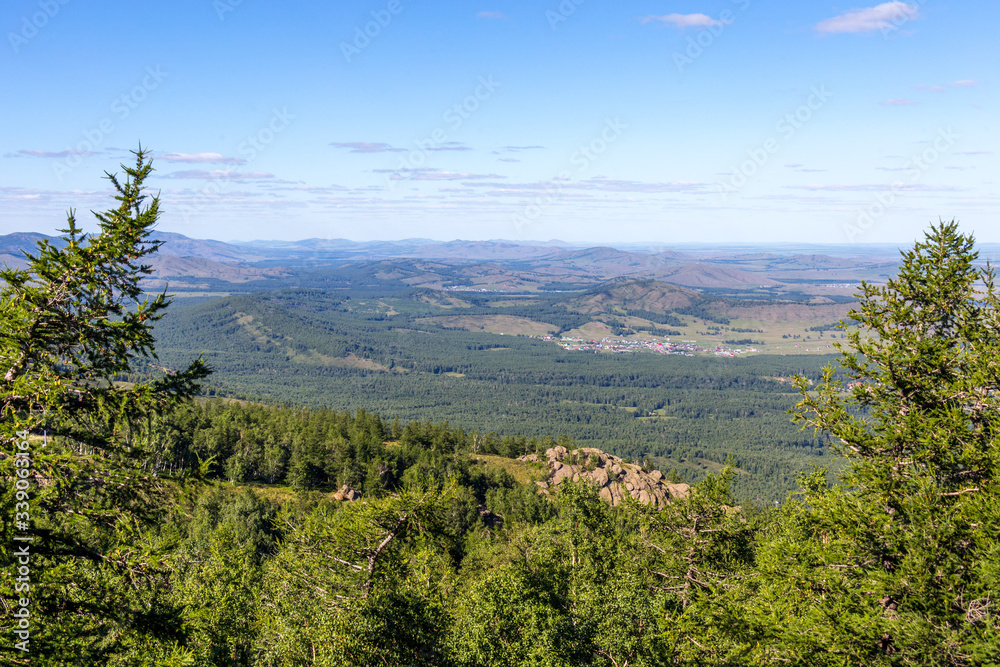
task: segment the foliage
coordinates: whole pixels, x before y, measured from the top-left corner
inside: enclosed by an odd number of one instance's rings
[[[814,387],[802,376],[796,420],[833,437],[845,468],[836,478],[820,468],[800,478],[801,490],[774,511],[733,499],[748,463],[731,459],[662,508],[604,503],[594,485],[566,481],[543,496],[527,474],[518,481],[494,459],[574,443],[540,427],[534,437],[467,430],[431,420],[387,423],[371,410],[306,409],[217,400],[186,403],[208,371],[199,361],[183,372],[129,386],[116,382],[138,356],[154,355],[149,323],[161,315],[167,297],[137,304],[144,267],[134,262],[156,249],[148,236],[159,209],[156,197],[143,208],[142,182],[151,169],[141,148],[125,184],[111,177],[122,205],[98,217],[102,233],[86,238],[71,219],[62,244],[43,243],[26,271],[4,270],[0,305],[3,513],[15,512],[13,443],[42,427],[55,436],[45,446],[32,437],[31,531],[2,522],[4,619],[13,605],[12,536],[29,532],[42,538],[31,546],[31,664],[140,666],[431,665],[466,667],[485,665],[997,665],[1000,643],[995,607],[1000,578],[998,302],[991,269],[978,267],[972,241],[952,223],[937,224],[904,258],[900,274],[883,286],[865,285],[841,354],[845,377],[828,367]],[[700,420],[761,405],[747,402],[713,410],[706,396],[735,391],[781,395],[780,382],[731,366],[714,375],[693,364],[671,374],[637,366],[617,377],[588,361],[553,360],[521,340],[510,344],[553,363],[538,370],[492,360],[477,371],[474,351],[453,361],[493,391],[482,412],[532,397],[542,406],[564,396],[627,399],[630,389],[689,389],[707,402],[684,405]],[[0,654],[9,664],[30,664],[7,643]],[[587,416],[623,413],[617,406]]]
[[[157,325],[158,342],[165,361],[176,364],[193,350],[203,351],[216,370],[212,381],[228,394],[262,401],[355,411],[363,409],[403,421],[445,421],[482,434],[526,439],[565,435],[580,444],[636,460],[647,458],[664,471],[673,468],[692,482],[721,467],[730,453],[744,474],[732,479],[737,497],[772,503],[796,488],[796,475],[826,460],[826,440],[799,432],[786,416],[796,401],[795,388],[779,380],[800,373],[818,382],[826,358],[810,356],[764,356],[724,359],[652,354],[611,355],[570,352],[538,339],[433,328],[403,299],[381,299],[399,312],[391,317],[359,305],[362,300],[374,309],[378,300],[317,290],[295,289],[272,294],[230,297],[177,310]],[[345,366],[347,354],[375,362],[384,369]]]
[[[832,487],[820,471],[804,479],[804,500],[786,507],[787,520],[764,549],[762,577],[767,597],[780,606],[781,627],[772,627],[786,657],[826,663],[962,665],[1000,654],[996,621],[990,609],[996,579],[988,563],[998,549],[997,473],[1000,460],[997,431],[1000,403],[998,304],[991,268],[976,268],[973,238],[959,233],[955,222],[934,225],[923,240],[904,253],[900,273],[883,286],[862,285],[861,306],[850,314],[860,325],[847,333],[849,348],[841,359],[853,385],[848,394],[829,369],[814,395],[800,379],[803,396],[796,417],[805,424],[831,432],[850,467]],[[791,581],[800,594],[791,597],[785,583]]]
[[[167,544],[147,527],[157,508],[156,495],[165,492],[163,483],[147,474],[140,431],[143,419],[192,395],[209,371],[199,359],[184,371],[128,387],[115,382],[136,356],[155,358],[151,327],[169,303],[165,294],[141,301],[141,280],[151,269],[140,261],[156,251],[159,243],[149,237],[159,214],[159,198],[143,194],[144,182],[153,168],[140,147],[124,182],[108,173],[118,206],[96,216],[100,232],[92,236],[82,233],[71,210],[60,242],[40,241],[35,255],[25,252],[26,269],[0,269],[0,390],[0,437],[4,483],[0,503],[4,518],[0,550],[4,567],[3,596],[8,600],[14,591],[11,570],[15,501],[30,507],[30,526],[17,528],[40,538],[32,544],[30,593],[32,616],[31,654],[47,656],[47,664],[78,664],[107,656],[112,647],[177,638],[171,619],[176,611],[158,602],[165,578],[159,564]],[[14,497],[14,446],[26,431],[31,444],[28,499]],[[10,660],[17,660],[9,641],[0,649]],[[48,446],[33,439],[45,429]]]
[[[441,621],[440,589],[449,569],[445,548],[447,507],[454,488],[430,490],[407,489],[395,497],[350,505],[340,510],[322,504],[299,525],[288,525],[283,551],[267,567],[262,596],[262,626],[258,650],[265,665],[418,664],[439,664],[440,656],[436,627]]]

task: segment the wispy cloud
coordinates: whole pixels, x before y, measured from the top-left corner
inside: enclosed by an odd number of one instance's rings
[[[338,148],[350,149],[349,152],[354,153],[372,153],[395,152],[403,152],[407,149],[392,147],[390,144],[378,142],[332,142],[328,145]]]
[[[603,177],[595,177],[575,184],[579,189],[622,192],[669,193],[683,193],[702,192],[706,190],[708,184],[692,181],[648,182],[614,179]]]
[[[521,160],[516,158],[498,158],[498,161],[503,162],[521,162]]]
[[[568,189],[577,190],[617,192],[670,193],[702,193],[708,190],[709,185],[705,183],[686,181],[662,182],[646,182],[630,180],[613,179],[604,177],[595,177],[581,181],[542,181],[526,183],[496,183],[490,182],[474,183],[465,183],[471,187],[488,187],[495,188],[500,191],[513,191],[564,190]]]
[[[430,147],[426,150],[433,152],[440,151],[471,151],[472,148],[460,142],[452,141],[443,143],[439,146]]]
[[[59,190],[32,188],[28,188],[16,186],[0,186],[0,197],[5,198],[31,200],[45,198],[83,198],[106,197],[108,192],[100,191],[66,190]]]
[[[247,160],[240,158],[224,156],[218,153],[203,152],[194,154],[178,153],[165,153],[156,155],[156,159],[170,162],[187,163],[198,163],[237,164],[244,164]]]
[[[945,88],[940,86],[934,85],[915,85],[910,87],[913,89],[929,92],[935,92],[937,93],[946,91]]]
[[[974,87],[979,85],[979,81],[969,80],[958,80],[945,85],[952,87]]]
[[[883,101],[878,104],[888,106],[900,106],[915,105],[920,103],[918,101],[905,98],[894,98]]]
[[[963,151],[958,151],[959,154],[972,156],[979,155],[990,155],[994,153],[992,151],[978,150],[965,150]]]
[[[854,9],[829,19],[824,20],[817,24],[816,28],[819,32],[832,34],[843,33],[863,33],[890,28],[895,23],[916,19],[919,15],[919,7],[914,4],[909,4],[896,0],[897,1],[883,3],[871,8]]]
[[[498,174],[479,174],[460,172],[454,172],[433,168],[423,167],[421,168],[386,169],[374,169],[374,173],[386,173],[391,174],[390,179],[395,180],[436,181],[466,180],[496,178],[506,178]]]
[[[213,170],[211,171],[194,169],[163,174],[161,178],[182,179],[211,180],[224,180],[237,182],[244,181],[254,181],[271,180],[275,179],[275,175],[264,172],[242,172],[231,170]]]
[[[492,20],[506,19],[509,17],[502,12],[490,11],[481,11],[477,13],[477,18]]]
[[[722,22],[700,13],[686,14],[673,13],[667,15],[659,16],[653,15],[642,17],[639,19],[642,24],[655,23],[661,23],[665,25],[672,25],[677,28],[682,30],[688,28],[698,27],[702,28],[722,25]]]
[[[895,184],[840,184],[820,185],[816,184],[810,185],[789,185],[783,187],[790,189],[813,191],[844,192],[881,192],[891,188],[895,190],[937,192],[954,192],[961,191],[965,189],[955,186],[920,184],[913,183],[909,184],[897,183]]]
[[[261,188],[270,192],[281,191],[303,192],[314,194],[328,194],[348,192],[353,190],[343,186],[336,185],[324,186],[312,186],[300,184],[290,184],[286,182],[270,183],[262,184]]]
[[[503,150],[511,152],[517,152],[521,151],[528,150],[544,149],[544,146],[538,145],[514,146],[508,145],[501,148]]]
[[[67,150],[56,152],[27,149],[21,149],[13,153],[6,153],[3,157],[10,158],[27,157],[59,159],[74,156],[89,156],[99,154],[94,151]]]
[[[803,163],[789,163],[783,165],[787,168],[793,169],[798,172],[804,173],[823,172],[829,171],[827,169],[813,168],[809,168],[805,167]]]

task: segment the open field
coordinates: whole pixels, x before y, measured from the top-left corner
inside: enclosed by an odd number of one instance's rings
[[[511,458],[492,455],[474,454],[470,456],[474,462],[478,462],[488,468],[497,468],[502,469],[508,473],[519,483],[529,483],[544,480],[549,472],[544,464],[526,462]]]

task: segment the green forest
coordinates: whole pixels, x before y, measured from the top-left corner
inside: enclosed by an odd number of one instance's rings
[[[159,357],[155,364],[136,365],[138,371],[156,364],[180,369],[196,349],[213,369],[212,391],[235,397],[300,406],[373,411],[387,419],[447,421],[482,434],[535,438],[567,436],[579,445],[596,447],[623,457],[648,461],[665,471],[676,470],[688,481],[698,481],[733,455],[737,472],[733,492],[758,503],[780,501],[796,486],[796,475],[815,465],[831,465],[827,440],[790,423],[789,412],[799,398],[789,379],[798,374],[817,382],[829,357],[802,355],[732,358],[647,354],[612,355],[572,352],[536,338],[438,328],[417,322],[432,311],[414,299],[384,299],[370,294],[299,289],[229,297],[186,306],[164,318],[154,329]],[[354,367],[328,363],[345,358],[365,360]],[[147,373],[135,372],[128,379],[141,380]],[[385,316],[390,304],[399,314]]]
[[[432,369],[415,334],[399,354],[386,355],[386,334],[375,326],[355,332],[366,359],[396,359],[408,372],[377,374],[347,368],[339,393],[308,401],[323,374],[281,385],[281,370],[341,342],[310,333],[351,323],[280,304],[294,295],[240,297],[204,336],[219,352],[194,359],[158,354],[167,341],[154,333],[172,304],[165,293],[147,298],[141,284],[153,252],[160,199],[142,191],[152,166],[141,148],[123,177],[109,176],[117,202],[97,217],[98,233],[83,234],[71,212],[59,246],[42,240],[24,269],[0,269],[0,516],[1,660],[10,665],[208,666],[543,665],[998,665],[1000,638],[995,596],[1000,587],[1000,325],[1000,304],[991,269],[979,266],[974,241],[953,222],[933,224],[885,285],[864,284],[835,369],[792,358],[709,365],[714,360],[672,359],[668,370],[640,357],[617,378],[598,356],[567,357],[526,338],[509,341],[523,353],[490,367],[470,342]],[[589,440],[585,424],[571,429],[570,410],[530,424],[545,401],[589,403],[591,420],[620,415],[654,444],[629,407],[692,424],[715,421],[734,428],[755,410],[774,414],[744,448],[717,462],[724,441],[708,427],[694,426],[681,454],[718,463],[683,496],[658,509],[629,500],[609,506],[588,483],[566,483],[545,496],[513,457],[558,445],[572,448]],[[282,350],[272,329],[252,355],[241,353],[232,321],[271,307],[297,322],[308,348]],[[753,502],[754,489],[739,485],[752,465],[767,466],[767,452],[816,465],[799,473],[783,502]],[[507,422],[441,419],[449,393],[451,380],[482,382],[482,414],[510,411]],[[412,382],[411,403],[381,403],[376,377]],[[679,455],[652,447],[629,453],[624,439],[616,448],[631,458]],[[208,396],[215,374],[224,375],[224,396]],[[266,379],[237,383],[240,356],[249,360],[243,374]],[[416,390],[430,382],[423,415]]]

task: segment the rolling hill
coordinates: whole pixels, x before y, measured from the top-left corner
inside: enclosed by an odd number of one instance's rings
[[[653,280],[626,282],[591,291],[582,296],[569,300],[565,304],[568,309],[584,314],[611,313],[628,309],[643,310],[658,313],[665,313],[690,306],[704,297],[691,289]]]

